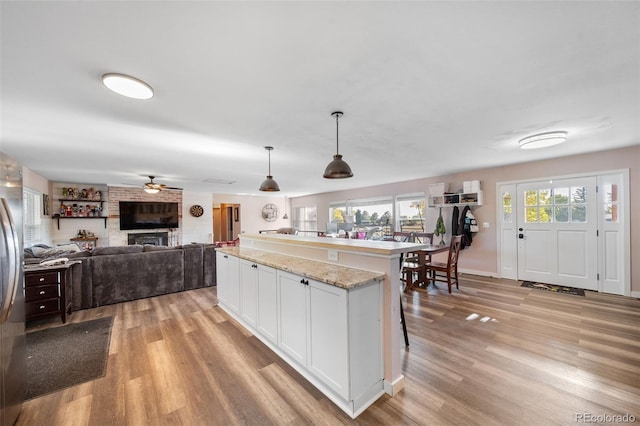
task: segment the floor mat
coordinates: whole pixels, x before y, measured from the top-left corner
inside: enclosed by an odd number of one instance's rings
[[[585,296],[585,292],[584,289],[577,288],[557,285],[549,284],[527,281],[523,281],[521,285],[522,287],[526,287],[536,289],[548,291],[557,293],[570,294],[574,295]]]

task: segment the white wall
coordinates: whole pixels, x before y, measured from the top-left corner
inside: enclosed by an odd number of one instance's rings
[[[213,194],[213,204],[220,204],[224,203],[233,204],[240,204],[241,233],[257,233],[261,230],[271,230],[291,226],[291,213],[288,204],[288,200],[283,196],[278,197],[276,196],[250,196],[230,194]],[[269,203],[275,204],[279,209],[278,219],[273,222],[267,222],[262,217],[262,208]],[[285,213],[285,204],[288,219],[281,219]]]
[[[212,194],[187,191],[183,191],[182,196],[182,227],[183,225],[182,238],[183,244],[193,243],[209,243],[213,242],[213,201]],[[190,209],[193,205],[197,205],[202,206],[204,211],[203,215],[199,217],[191,216]]]

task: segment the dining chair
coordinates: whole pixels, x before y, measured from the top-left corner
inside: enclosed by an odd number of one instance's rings
[[[433,244],[433,241],[434,233],[418,232],[414,232],[413,234],[414,242],[424,244]]]
[[[394,231],[392,235],[393,241],[402,242],[413,242],[414,240],[413,236],[414,232],[404,232]]]
[[[402,265],[401,274],[401,280],[405,285],[405,292],[409,293],[410,292],[416,289],[417,284],[420,282],[425,282],[424,278],[426,277],[425,265],[420,263],[418,257],[412,257],[405,260]]]
[[[453,236],[450,244],[447,262],[430,262],[425,265],[425,269],[426,279],[435,285],[435,281],[447,282],[449,294],[451,291],[452,285],[455,283],[456,288],[459,289],[458,282],[458,259],[461,245],[462,235]]]

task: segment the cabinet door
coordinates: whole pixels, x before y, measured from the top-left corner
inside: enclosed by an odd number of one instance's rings
[[[240,260],[240,314],[242,319],[247,322],[247,324],[256,329],[257,323],[257,310],[258,288],[258,267],[255,263],[244,260]]]
[[[261,334],[275,344],[277,344],[278,320],[278,305],[277,301],[278,297],[277,288],[276,269],[258,264],[258,311],[257,328]]]
[[[239,313],[239,258],[222,253],[216,253],[217,259],[217,274],[218,298],[223,304],[234,312]]]
[[[220,252],[216,252],[216,269],[217,295],[218,299],[221,303],[226,304],[228,299],[229,284],[228,271],[228,255],[224,254]]]
[[[310,349],[308,364],[310,371],[333,390],[345,399],[350,399],[349,390],[349,353],[348,344],[349,340],[347,310],[347,290],[311,280],[309,280],[309,327]]]
[[[308,291],[300,276],[281,271],[278,271],[278,289],[279,319],[279,339],[278,346],[287,354],[303,366],[307,366],[307,341],[308,331],[307,324],[308,302]]]

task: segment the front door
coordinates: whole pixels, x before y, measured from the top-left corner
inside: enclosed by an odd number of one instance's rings
[[[517,184],[517,254],[518,279],[569,286],[598,291],[597,274],[597,207],[596,176]]]

